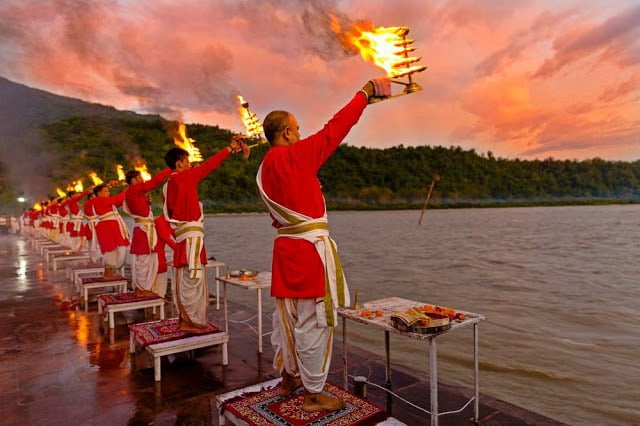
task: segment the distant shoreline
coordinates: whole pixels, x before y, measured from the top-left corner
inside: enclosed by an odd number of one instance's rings
[[[427,209],[432,210],[471,208],[502,208],[525,207],[545,207],[578,206],[617,205],[631,205],[640,204],[640,199],[635,200],[588,199],[590,200],[574,200],[506,201],[437,201],[429,204]],[[372,211],[395,210],[422,210],[422,203],[375,204],[359,203],[342,203],[328,202],[328,211]],[[211,208],[205,208],[205,214],[210,215],[251,215],[266,214],[267,210],[262,206],[254,204],[248,205],[230,205]]]

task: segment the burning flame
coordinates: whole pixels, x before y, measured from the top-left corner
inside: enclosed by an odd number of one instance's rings
[[[34,202],[33,209],[37,211],[41,211],[42,209],[42,205],[38,202],[36,202],[35,204]]]
[[[99,178],[95,172],[89,172],[88,175],[92,181],[93,183],[93,185],[98,185],[103,184],[103,180]]]
[[[263,127],[256,115],[249,110],[249,104],[244,99],[241,95],[236,95],[239,100],[240,104],[239,112],[247,133],[249,137],[255,137],[259,135],[264,132]]]
[[[187,136],[186,131],[186,127],[183,123],[179,122],[178,125],[178,130],[174,137],[174,142],[176,146],[187,151],[189,154],[189,162],[199,162],[203,161],[203,159],[199,149],[194,145],[195,140]]]
[[[415,51],[415,47],[410,46],[415,41],[406,37],[409,31],[408,27],[379,27],[375,28],[371,22],[363,22],[355,24],[344,32],[336,18],[332,16],[332,30],[341,37],[346,45],[358,50],[364,60],[373,62],[377,66],[384,69],[390,78],[400,77],[417,72],[424,71],[426,67],[418,65],[412,65],[419,61],[421,57],[409,56],[409,53]]]
[[[66,192],[59,188],[56,188],[56,191],[59,197],[66,197]]]
[[[145,182],[151,179],[152,177],[149,172],[148,173],[147,167],[143,162],[139,162],[139,165],[135,166],[135,170],[140,172],[142,178]]]
[[[126,178],[124,171],[123,166],[118,164],[116,167],[117,176],[119,181],[123,181],[127,179]]]
[[[81,192],[84,190],[82,180],[80,179],[75,181],[74,181],[68,185],[67,186],[66,188],[67,192],[73,191],[77,192]]]

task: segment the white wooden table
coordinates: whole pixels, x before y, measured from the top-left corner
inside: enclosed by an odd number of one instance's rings
[[[473,326],[474,342],[473,354],[474,358],[474,404],[474,418],[471,420],[477,424],[479,420],[479,394],[478,371],[478,323],[485,319],[484,315],[457,310],[465,315],[465,319],[452,321],[450,329],[442,333],[432,334],[424,334],[403,332],[393,327],[391,323],[390,316],[395,313],[405,311],[411,308],[425,305],[425,302],[419,302],[396,297],[390,297],[363,303],[360,310],[342,308],[338,310],[338,315],[342,317],[344,385],[347,390],[348,355],[347,350],[347,320],[352,320],[384,331],[385,337],[386,363],[386,379],[387,385],[391,385],[390,346],[390,338],[389,333],[393,332],[415,340],[422,341],[427,340],[429,344],[429,358],[428,369],[429,373],[430,395],[431,426],[438,426],[438,388],[437,365],[437,351],[436,338],[440,335],[467,326]],[[364,317],[360,315],[361,311],[366,309],[373,311],[383,311],[383,316]]]
[[[256,290],[257,294],[257,306],[258,310],[257,319],[258,351],[261,354],[263,350],[262,315],[262,290],[271,288],[271,271],[266,272],[259,272],[254,279],[247,280],[240,278],[223,276],[215,278],[223,284],[224,316],[226,330],[228,331],[227,297],[227,284],[247,290]]]
[[[75,268],[67,267],[67,277],[72,283],[76,283],[76,282],[80,275],[89,275],[100,276],[104,275],[104,267],[100,266],[84,266]]]
[[[110,341],[113,345],[115,322],[115,313],[148,308],[152,308],[154,316],[156,307],[158,307],[160,311],[160,320],[165,320],[165,311],[164,309],[165,299],[159,296],[156,298],[144,300],[121,303],[114,303],[108,304],[102,296],[106,296],[103,294],[98,296],[98,312],[101,317],[106,316],[108,317]]]
[[[61,246],[43,246],[42,252],[47,264],[50,262],[50,257],[53,255],[58,255],[63,254],[68,252],[69,254],[72,253],[72,250],[68,248]]]
[[[70,249],[56,249],[52,250],[45,250],[45,259],[47,267],[47,268],[53,264],[53,258],[56,257],[61,256],[72,255],[73,251]]]
[[[80,280],[79,286],[84,304],[84,308],[85,312],[88,311],[88,293],[90,289],[95,289],[111,287],[115,289],[117,293],[118,292],[127,292],[127,288],[128,282],[126,279],[117,279],[109,281],[103,281],[89,282],[85,283]]]
[[[147,345],[145,349],[153,357],[154,363],[154,381],[161,381],[161,357],[164,356],[210,346],[221,345],[222,353],[222,363],[224,366],[228,365],[228,352],[227,345],[229,337],[227,332],[221,331],[217,333],[192,336],[176,340],[160,343]],[[143,344],[138,334],[129,330],[130,340],[130,353],[135,353],[136,349],[136,343]]]
[[[90,257],[86,254],[69,254],[71,255],[53,256],[53,271],[57,271],[60,263],[67,262],[72,262],[89,261]]]
[[[216,279],[220,276],[220,268],[226,266],[226,264],[222,262],[208,260],[208,262],[205,266],[206,268],[215,269],[215,274],[214,278],[215,286],[216,310],[220,309],[219,286],[220,282]]]
[[[44,256],[44,249],[49,247],[54,248],[62,248],[62,246],[49,240],[46,240],[48,241],[36,243],[36,250],[41,254],[39,255]]]

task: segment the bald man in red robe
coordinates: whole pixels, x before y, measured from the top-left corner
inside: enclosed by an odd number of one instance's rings
[[[273,225],[278,231],[273,250],[271,295],[276,298],[276,311],[273,317],[272,343],[275,349],[274,366],[282,374],[281,395],[288,395],[301,385],[305,388],[302,410],[309,412],[338,410],[344,407],[344,400],[322,394],[330,366],[333,332],[337,320],[336,307],[350,305],[348,289],[334,242],[329,236],[325,202],[317,175],[320,168],[333,153],[359,119],[370,99],[375,96],[385,97],[390,95],[389,80],[377,79],[367,83],[320,131],[304,139],[300,139],[299,127],[296,118],[287,111],[274,111],[267,115],[263,124],[265,135],[271,145],[258,171],[257,181],[260,194],[271,214]]]

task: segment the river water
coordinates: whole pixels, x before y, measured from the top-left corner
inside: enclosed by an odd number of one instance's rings
[[[485,394],[571,424],[640,424],[640,286],[638,282],[638,243],[640,235],[640,205],[427,210],[421,226],[417,225],[420,211],[329,212],[331,235],[336,240],[352,294],[358,287],[360,302],[393,296],[484,314],[487,319],[480,324],[480,391]],[[270,270],[272,241],[275,233],[266,214],[206,216],[207,251],[233,268]],[[472,387],[472,328],[455,330],[438,338],[439,380]],[[392,335],[392,362],[427,371],[428,344]],[[350,342],[384,357],[384,340],[382,335],[350,323]],[[254,303],[255,295],[238,289],[229,297]],[[273,311],[272,300],[265,301],[267,312]]]

